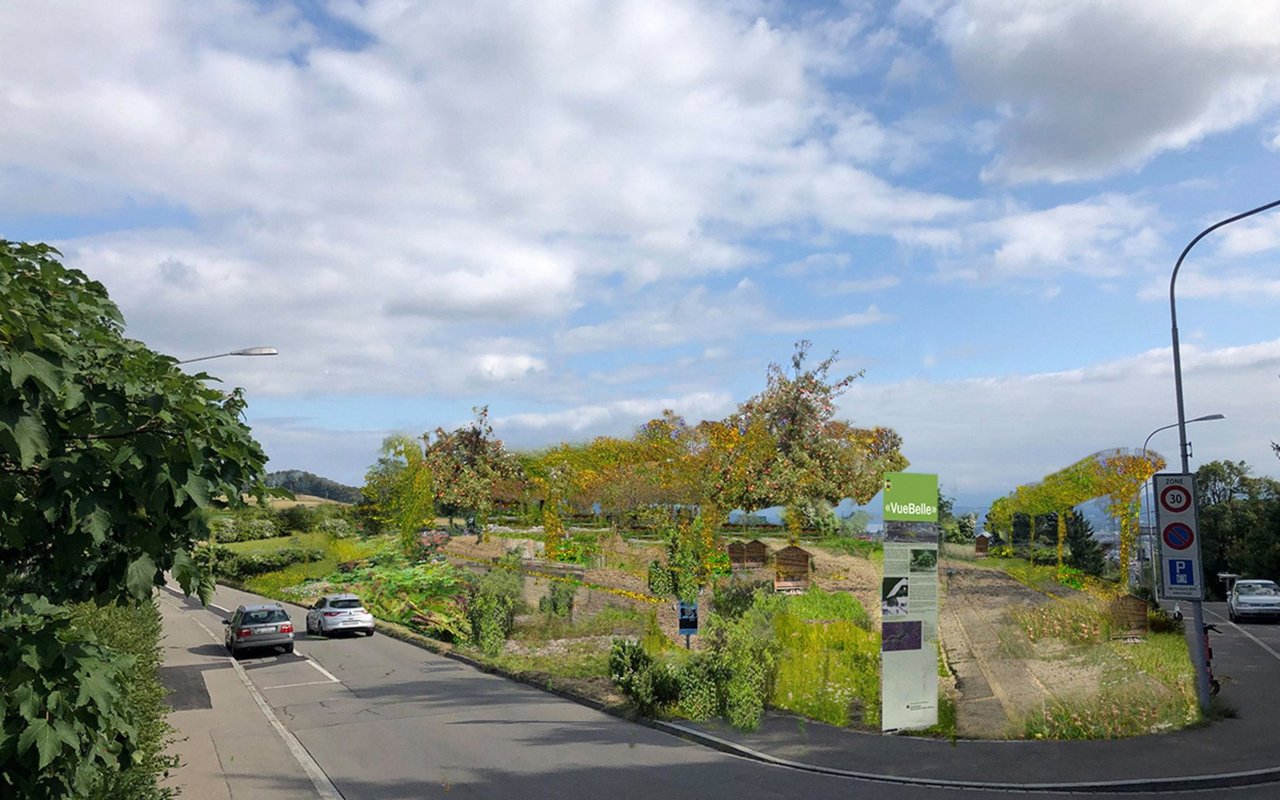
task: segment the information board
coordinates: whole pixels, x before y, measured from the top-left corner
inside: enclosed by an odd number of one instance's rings
[[[884,520],[884,562],[881,597],[882,627],[882,730],[925,729],[938,723],[938,654],[937,647],[939,530],[937,520],[938,486],[937,475],[893,473],[886,475],[883,496]]]

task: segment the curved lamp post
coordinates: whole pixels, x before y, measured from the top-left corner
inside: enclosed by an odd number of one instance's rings
[[[230,356],[273,356],[278,355],[278,351],[276,347],[262,346],[258,346],[212,355],[178,361],[177,364],[184,364]]]
[[[1185,417],[1175,296],[1176,279],[1185,257],[1198,242],[1210,233],[1229,224],[1279,206],[1280,199],[1223,220],[1205,229],[1189,242],[1177,260],[1170,281],[1170,301],[1172,346],[1176,399],[1180,445],[1181,473],[1189,472],[1189,455],[1187,447],[1186,427],[1187,421]],[[1201,642],[1204,620],[1202,600],[1198,599],[1192,601],[1194,636],[1188,640],[1188,647],[1196,670],[1198,695],[1202,710],[1207,712],[1210,698],[1208,669],[1204,649]]]

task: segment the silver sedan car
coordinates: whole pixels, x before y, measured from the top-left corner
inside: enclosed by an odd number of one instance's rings
[[[357,631],[371,637],[374,633],[374,618],[364,607],[359,597],[353,594],[335,594],[322,596],[309,610],[306,617],[306,629],[308,634],[327,635],[340,631]]]
[[[1269,580],[1252,579],[1248,580],[1236,580],[1228,596],[1228,616],[1232,622],[1246,619],[1263,618],[1280,619],[1280,586]]]
[[[294,635],[292,622],[284,608],[278,603],[242,605],[236,609],[231,618],[223,621],[225,627],[224,644],[232,657],[236,658],[246,651],[270,648],[282,648],[285,653],[292,653],[294,648]]]

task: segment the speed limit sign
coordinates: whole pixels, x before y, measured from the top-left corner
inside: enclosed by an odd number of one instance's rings
[[[1164,487],[1159,494],[1159,502],[1163,511],[1178,514],[1185,512],[1190,508],[1192,501],[1192,492],[1180,485],[1172,484]]]

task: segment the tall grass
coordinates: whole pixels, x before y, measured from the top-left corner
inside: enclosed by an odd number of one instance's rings
[[[772,706],[838,726],[860,723],[866,726],[878,726],[880,721],[879,686],[880,636],[851,621],[811,621],[793,613],[783,612],[774,617],[774,631],[781,649],[771,700]]]

